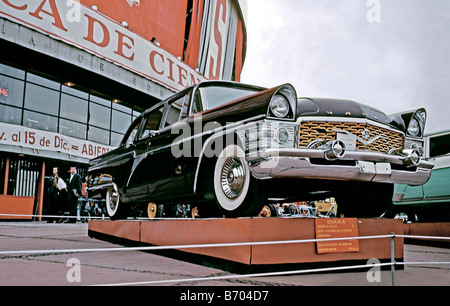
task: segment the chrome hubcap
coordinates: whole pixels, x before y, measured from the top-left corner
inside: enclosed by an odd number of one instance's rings
[[[234,156],[228,158],[225,163],[222,169],[221,176],[221,183],[222,189],[225,195],[230,199],[234,199],[239,196],[244,186],[246,175],[246,170],[244,166],[241,162],[239,158]]]

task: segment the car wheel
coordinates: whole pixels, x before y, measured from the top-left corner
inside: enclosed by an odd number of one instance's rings
[[[126,217],[126,211],[125,206],[121,203],[120,198],[119,192],[117,190],[117,186],[114,185],[113,187],[109,188],[108,189],[106,193],[106,209],[109,217],[113,220],[121,219]]]
[[[269,217],[267,218],[274,217],[278,217],[278,212],[277,207],[273,204],[266,204],[268,205],[264,205],[262,210],[259,215],[261,217]]]
[[[236,145],[228,145],[217,158],[214,165],[212,177],[213,200],[223,215],[227,217],[238,217],[257,216],[261,210],[265,203],[266,197],[260,181],[254,179],[251,175],[248,164],[245,158],[245,153],[242,148]]]
[[[147,214],[150,219],[159,218],[160,218],[163,216],[164,206],[162,205],[158,205],[154,203],[148,203],[147,208]]]

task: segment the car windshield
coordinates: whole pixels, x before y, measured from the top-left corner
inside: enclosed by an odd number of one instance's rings
[[[199,88],[196,93],[195,98],[193,112],[196,113],[212,109],[221,106],[238,99],[251,95],[260,91],[258,88],[240,87],[209,86]]]

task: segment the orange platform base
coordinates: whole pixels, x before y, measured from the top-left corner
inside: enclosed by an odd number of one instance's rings
[[[0,195],[0,214],[3,214],[5,216],[0,216],[0,219],[17,219],[30,220],[32,219],[31,215],[33,215],[33,210],[35,199],[35,197],[28,197],[5,195]],[[6,216],[10,214],[12,216]]]
[[[89,236],[96,238],[109,237],[149,245],[165,246],[246,242],[277,241],[315,239],[316,235],[315,219],[293,218],[240,218],[236,219],[181,219],[140,221],[136,220],[120,221],[89,221]],[[336,253],[319,253],[315,242],[289,244],[233,246],[223,247],[183,249],[180,251],[187,253],[201,255],[250,266],[333,262],[352,261],[366,261],[373,258],[383,261],[390,260],[391,256],[390,243],[390,238],[358,240],[359,251]],[[403,224],[401,220],[383,219],[356,219],[358,237],[366,236],[396,234],[403,234]],[[398,261],[403,259],[403,238],[395,237],[395,257]]]

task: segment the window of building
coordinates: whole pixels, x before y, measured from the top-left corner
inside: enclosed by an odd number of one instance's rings
[[[25,71],[20,69],[15,68],[11,66],[2,64],[0,62],[0,74],[1,74],[15,78],[19,79],[24,80],[25,76]]]
[[[123,112],[128,113],[130,112],[130,108],[129,107],[122,104],[124,102],[116,102],[112,104],[112,108],[116,110],[118,110]]]
[[[69,94],[73,96],[88,100],[89,97],[89,94],[87,89],[83,90],[85,91],[66,85],[63,85],[62,88],[62,92],[65,93]]]
[[[22,107],[23,103],[24,87],[24,81],[19,80],[12,78],[6,76],[0,75],[0,103],[13,106]]]
[[[0,122],[8,123],[13,124],[20,125],[22,121],[22,109],[12,107],[0,104]]]
[[[131,113],[125,113],[120,111],[114,110],[112,110],[112,131],[124,134],[127,130],[129,127],[131,123]]]
[[[58,124],[58,118],[56,117],[50,116],[43,114],[25,110],[23,114],[23,126],[30,128],[35,129],[51,132],[57,132]]]
[[[90,126],[94,126],[105,129],[110,129],[111,115],[111,110],[110,106],[109,108],[99,104],[91,102],[90,104],[89,113],[89,124]]]
[[[87,124],[88,110],[88,101],[84,99],[63,93],[61,97],[61,106],[60,117],[63,118],[72,120],[80,123]]]
[[[51,115],[58,116],[59,108],[60,92],[55,90],[40,86],[31,83],[27,83],[26,87],[25,100],[25,108],[27,109],[36,111]]]
[[[56,78],[35,71],[31,72],[25,69],[21,69],[2,63],[0,67],[0,122],[18,125],[40,130],[58,133],[68,136],[113,146],[118,146],[129,126],[144,110],[135,106],[126,101],[115,101],[107,95],[83,87],[78,84],[64,83]]]
[[[64,119],[61,118],[60,121],[59,129],[59,133],[68,136],[82,139],[86,139],[87,133],[87,128],[86,124],[82,124],[77,122],[71,121]]]
[[[109,130],[102,129],[91,126],[89,127],[88,136],[88,140],[99,143],[109,145],[110,138],[110,134]]]
[[[119,133],[111,132],[110,145],[113,146],[119,146],[124,136],[124,135]]]
[[[54,80],[50,79],[49,75],[45,77],[44,76],[40,76],[34,73],[28,72],[26,78],[27,82],[42,86],[51,89],[59,91],[61,86],[60,83]]]
[[[92,91],[90,97],[90,101],[101,105],[106,107],[111,108],[112,104],[112,103],[111,99],[103,98],[99,96],[102,95],[94,91]]]

